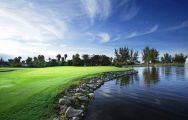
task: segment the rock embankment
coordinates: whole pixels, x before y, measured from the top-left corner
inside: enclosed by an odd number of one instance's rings
[[[58,105],[58,110],[57,117],[53,119],[56,120],[79,120],[83,118],[86,112],[89,102],[93,100],[94,98],[94,91],[102,85],[104,84],[104,82],[111,80],[115,78],[120,77],[127,75],[135,74],[138,72],[134,70],[130,70],[128,71],[109,72],[103,74],[99,76],[84,80],[84,82],[78,86],[73,88],[68,89],[62,96],[63,97],[59,98]]]

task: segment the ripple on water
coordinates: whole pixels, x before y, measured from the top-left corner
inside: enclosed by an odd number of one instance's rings
[[[139,74],[132,76],[128,76],[106,82],[102,87],[95,91],[95,99],[89,107],[88,113],[85,120],[115,120],[117,119],[136,120],[144,119],[149,120],[149,119],[156,120],[168,120],[166,119],[175,120],[188,120],[188,69],[183,67],[159,67],[157,68],[137,68]]]

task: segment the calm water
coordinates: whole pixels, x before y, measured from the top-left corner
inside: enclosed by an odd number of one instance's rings
[[[135,68],[140,72],[136,75],[133,75],[113,80],[105,83],[102,87],[95,91],[95,100],[90,104],[87,116],[86,116],[85,120],[139,120],[143,119],[148,120],[188,120],[188,66],[186,67],[169,67],[145,68]]]

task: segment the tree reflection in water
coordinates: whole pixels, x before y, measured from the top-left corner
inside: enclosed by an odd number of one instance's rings
[[[134,83],[139,81],[139,77],[138,74],[133,74],[135,75],[130,75],[118,78],[116,81],[116,84],[122,86],[127,86],[131,84],[135,84]]]
[[[188,80],[188,64],[187,62],[184,67],[185,69],[184,74],[185,72],[185,76]],[[188,58],[187,57],[187,61],[188,63]]]
[[[173,67],[169,66],[170,67],[161,67],[162,75],[165,75],[163,76],[168,77],[172,75],[173,71]]]
[[[159,68],[153,67],[151,68],[145,68],[143,72],[144,84],[148,85],[148,86],[158,83],[160,81],[159,76]]]

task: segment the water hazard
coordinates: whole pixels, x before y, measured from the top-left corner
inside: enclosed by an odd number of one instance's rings
[[[136,75],[132,75],[120,78],[107,82],[97,90],[95,92],[95,100],[89,105],[89,109],[87,114],[84,120],[142,120],[140,119],[147,120],[188,120],[188,66],[186,67],[165,67],[147,68],[141,67],[136,69],[140,72]]]

